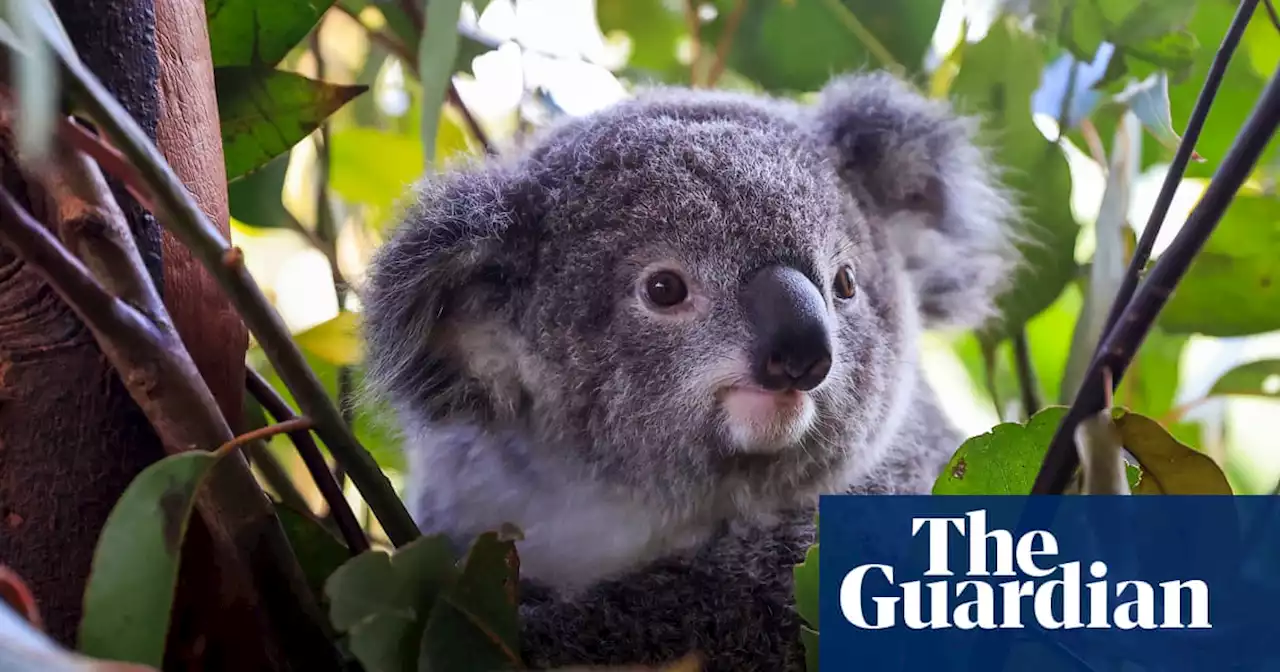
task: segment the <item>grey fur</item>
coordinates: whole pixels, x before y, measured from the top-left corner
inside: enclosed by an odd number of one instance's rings
[[[374,258],[363,294],[370,380],[395,408],[409,443],[408,501],[424,532],[446,532],[460,544],[507,521],[521,527],[526,653],[534,664],[661,662],[697,648],[710,656],[710,669],[774,670],[799,661],[789,576],[812,538],[811,522],[818,495],[831,492],[925,492],[960,438],[940,412],[915,360],[919,334],[925,326],[973,326],[985,318],[1012,262],[1013,211],[967,123],[884,75],[852,75],[832,81],[815,107],[741,94],[660,89],[551,129],[518,155],[424,179],[402,225]],[[747,379],[748,325],[734,296],[752,270],[779,263],[796,267],[823,289],[835,335],[832,372],[810,395],[815,412],[794,441],[742,439],[716,399],[720,387]],[[639,297],[640,277],[654,267],[677,269],[689,279],[692,301],[676,312],[653,311]],[[844,302],[833,297],[831,278],[845,264],[852,264],[859,292]]]

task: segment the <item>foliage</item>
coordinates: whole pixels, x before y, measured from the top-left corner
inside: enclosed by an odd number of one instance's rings
[[[394,220],[410,183],[423,173],[509,145],[573,107],[571,87],[524,76],[517,104],[494,110],[478,92],[502,55],[514,51],[522,69],[538,61],[631,87],[654,83],[721,86],[805,100],[834,72],[887,67],[975,118],[1029,224],[1019,247],[1025,259],[990,325],[947,341],[966,374],[960,382],[1007,420],[961,444],[934,485],[934,495],[1029,493],[1065,406],[1027,407],[1035,399],[1067,404],[1075,396],[1147,214],[1135,205],[1140,178],[1169,161],[1235,9],[1229,0],[1031,0],[999,3],[994,17],[969,16],[948,41],[943,0],[890,3],[867,0],[711,0],[696,7],[663,0],[596,0],[594,18],[607,44],[628,43],[625,60],[525,44],[526,35],[487,35],[467,18],[511,8],[508,0],[408,2],[372,0],[205,0],[231,208],[236,234],[252,260],[255,240],[278,242],[299,258],[322,260],[323,269],[299,282],[333,306],[290,321],[307,366],[384,471],[398,475],[404,462],[389,412],[363,396],[358,301],[348,297],[372,251]],[[1207,399],[1280,399],[1280,354],[1230,368],[1200,396],[1182,400],[1189,343],[1208,337],[1255,337],[1280,329],[1280,198],[1276,195],[1277,157],[1272,144],[1246,191],[1234,203],[1176,291],[1115,391],[1114,409],[1099,433],[1110,456],[1123,447],[1132,494],[1233,493],[1231,457],[1202,448],[1203,428],[1187,415]],[[511,529],[481,534],[461,558],[442,537],[421,537],[384,551],[385,532],[372,521],[363,527],[378,547],[361,551],[338,541],[326,516],[279,505],[276,514],[345,651],[366,670],[520,668],[517,611],[518,560]],[[223,453],[193,452],[169,457],[143,472],[119,501],[100,542],[88,590],[80,647],[86,654],[155,665],[162,659],[182,535],[204,477]],[[1246,114],[1280,61],[1280,33],[1261,9],[1250,23],[1199,141],[1189,178],[1205,178],[1217,171]],[[794,570],[796,597],[810,669],[817,669],[817,543]],[[45,26],[46,41],[0,35],[12,49],[26,50],[18,80],[35,81],[51,68],[45,48],[63,49]],[[22,140],[38,151],[53,97],[23,99]],[[256,343],[246,358],[292,406],[294,397]],[[1096,214],[1078,204],[1090,171],[1102,176]],[[287,470],[304,495],[315,494],[311,476],[292,466]],[[294,449],[280,436],[269,451],[288,464]],[[291,299],[275,291],[276,308],[289,315]],[[43,15],[16,13],[15,29]]]

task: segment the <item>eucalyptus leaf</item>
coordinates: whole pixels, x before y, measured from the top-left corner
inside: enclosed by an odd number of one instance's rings
[[[1280,329],[1280,197],[1241,191],[1228,207],[1213,233],[1192,262],[1158,317],[1158,326],[1170,333],[1195,333],[1220,337],[1251,335]]]
[[[312,31],[335,0],[205,0],[210,46],[215,67],[256,65],[271,67],[277,64]]]
[[[461,0],[432,0],[426,4],[426,32],[419,47],[418,70],[422,91],[422,118],[421,122],[424,159],[429,164],[434,164],[436,157],[436,132],[439,126],[443,106],[452,81],[455,60],[458,50],[459,36],[457,27],[460,14]]]
[[[308,512],[300,511],[286,505],[276,503],[275,512],[302,568],[305,578],[317,597],[323,599],[325,582],[332,574],[350,558],[350,551],[344,544]]]
[[[83,614],[79,629],[78,650],[89,656],[161,667],[163,660],[183,542],[199,489],[218,461],[228,453],[194,450],[165,457],[144,469],[128,486],[108,516],[97,545],[85,593]]]
[[[519,563],[514,543],[520,536],[513,530],[503,530],[479,535],[473,542],[456,582],[443,589],[433,607],[422,638],[419,664],[423,669],[464,671],[476,669],[497,670],[523,667],[520,655],[517,587],[519,579]]]
[[[365,86],[331,84],[314,80],[294,73],[251,66],[217,67],[214,72],[228,180],[233,179],[263,166],[276,157],[286,152],[316,129],[328,117],[353,98],[367,90]]]

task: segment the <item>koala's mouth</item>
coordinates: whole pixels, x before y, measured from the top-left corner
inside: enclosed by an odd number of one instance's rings
[[[733,445],[744,452],[778,452],[796,444],[811,427],[816,415],[815,403],[808,392],[794,389],[771,391],[751,384],[735,384],[722,389],[718,395],[723,414],[724,429]]]

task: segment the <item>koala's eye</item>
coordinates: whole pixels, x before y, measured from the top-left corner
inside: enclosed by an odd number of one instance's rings
[[[653,274],[646,280],[645,290],[648,300],[658,307],[672,307],[685,301],[688,296],[688,290],[685,282],[676,272],[664,270]]]
[[[849,266],[843,266],[836,273],[833,284],[833,288],[836,296],[842,299],[851,299],[856,293],[856,288],[854,276],[852,270]]]

